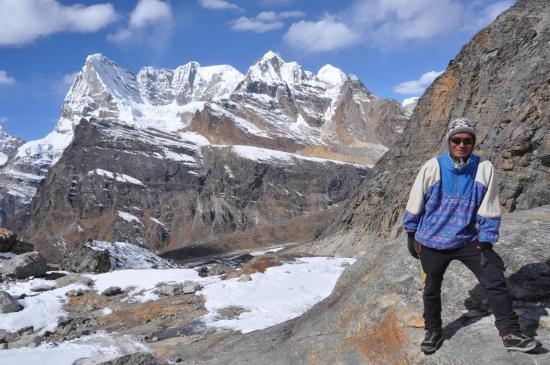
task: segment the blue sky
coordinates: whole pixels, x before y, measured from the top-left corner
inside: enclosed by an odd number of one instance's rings
[[[173,68],[193,60],[205,65],[230,64],[243,72],[268,50],[276,51],[287,61],[296,61],[306,69],[315,72],[328,63],[358,76],[376,96],[400,100],[420,94],[474,34],[512,4],[512,0],[308,0],[116,0],[67,1],[63,0],[0,0],[0,124],[8,133],[29,140],[40,138],[52,130],[59,116],[62,103],[75,74],[83,65],[87,55],[100,52],[122,66],[134,72],[145,66]]]

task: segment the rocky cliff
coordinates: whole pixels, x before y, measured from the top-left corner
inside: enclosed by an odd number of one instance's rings
[[[151,129],[146,130],[112,122],[83,121],[75,128],[75,138],[41,184],[27,213],[17,217],[18,231],[51,260],[57,261],[66,250],[91,238],[108,241],[126,241],[160,252],[179,250],[172,257],[202,255],[283,242],[306,242],[315,239],[329,222],[330,214],[369,173],[365,166],[302,156],[258,147],[213,145],[200,135],[191,132],[167,133]]]
[[[16,211],[26,206],[29,202],[27,195],[28,191],[21,187],[21,181],[26,180],[27,176],[24,172],[16,173],[9,171],[5,168],[10,160],[16,155],[18,148],[25,142],[17,137],[11,136],[6,133],[0,125],[0,227],[5,226],[9,217],[13,216]]]
[[[181,352],[187,363],[216,364],[223,363],[324,364],[454,364],[550,363],[548,350],[544,347],[531,354],[508,353],[503,349],[484,302],[483,295],[472,274],[458,264],[450,266],[443,288],[444,317],[446,342],[434,356],[424,356],[417,347],[423,335],[421,285],[418,263],[408,255],[403,235],[399,235],[399,222],[413,178],[423,161],[446,149],[445,134],[448,121],[454,117],[465,116],[477,122],[478,136],[477,152],[494,162],[500,183],[500,195],[505,211],[514,211],[504,216],[497,250],[508,266],[507,276],[515,307],[525,332],[538,337],[548,347],[550,332],[547,319],[550,308],[549,287],[550,262],[545,244],[550,226],[549,204],[550,200],[549,182],[550,52],[547,45],[550,40],[550,3],[544,0],[523,0],[502,14],[489,26],[478,33],[461,51],[420,99],[400,141],[376,165],[375,176],[358,189],[332,228],[333,235],[308,249],[317,251],[363,253],[361,259],[344,272],[331,296],[297,319],[263,331],[232,338],[198,341]]]

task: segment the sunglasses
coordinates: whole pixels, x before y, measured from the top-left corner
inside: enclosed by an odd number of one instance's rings
[[[454,137],[450,139],[451,142],[456,145],[460,145],[462,143],[465,145],[472,145],[473,143],[473,139],[471,138],[466,138],[462,139],[457,137]]]

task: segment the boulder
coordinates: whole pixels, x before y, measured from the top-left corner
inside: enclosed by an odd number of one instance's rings
[[[101,295],[108,296],[112,296],[120,294],[123,292],[121,288],[116,286],[111,286],[113,287],[109,287],[102,292]]]
[[[3,313],[8,313],[17,312],[21,310],[22,310],[22,306],[18,304],[15,300],[9,293],[2,291],[0,291],[0,313],[5,314]]]
[[[16,235],[11,231],[3,228],[0,228],[0,252],[10,252],[12,248],[12,246],[16,243],[17,239]]]
[[[32,276],[41,276],[45,274],[47,270],[47,263],[45,258],[38,252],[34,251],[15,256],[11,260],[7,260],[1,263],[3,276],[14,277],[17,279],[23,279]]]
[[[151,353],[141,352],[136,353],[124,355],[108,361],[102,362],[98,365],[124,365],[128,364],[137,365],[159,365],[160,363]]]
[[[34,247],[32,244],[18,240],[16,240],[16,241],[11,248],[11,252],[12,252],[16,254],[21,254],[34,251]]]
[[[84,244],[83,244],[68,252],[64,257],[60,265],[60,269],[79,273],[83,272],[90,272],[101,273],[108,272],[113,268],[108,251],[94,249]]]

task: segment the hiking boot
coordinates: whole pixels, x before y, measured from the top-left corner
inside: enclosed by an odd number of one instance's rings
[[[505,348],[509,351],[516,351],[527,352],[532,350],[539,346],[540,342],[524,334],[519,331],[513,331],[502,337],[503,344]]]
[[[426,330],[424,339],[421,344],[421,350],[426,354],[430,354],[436,351],[441,345],[443,341],[443,337],[442,330],[441,329],[437,330]]]

